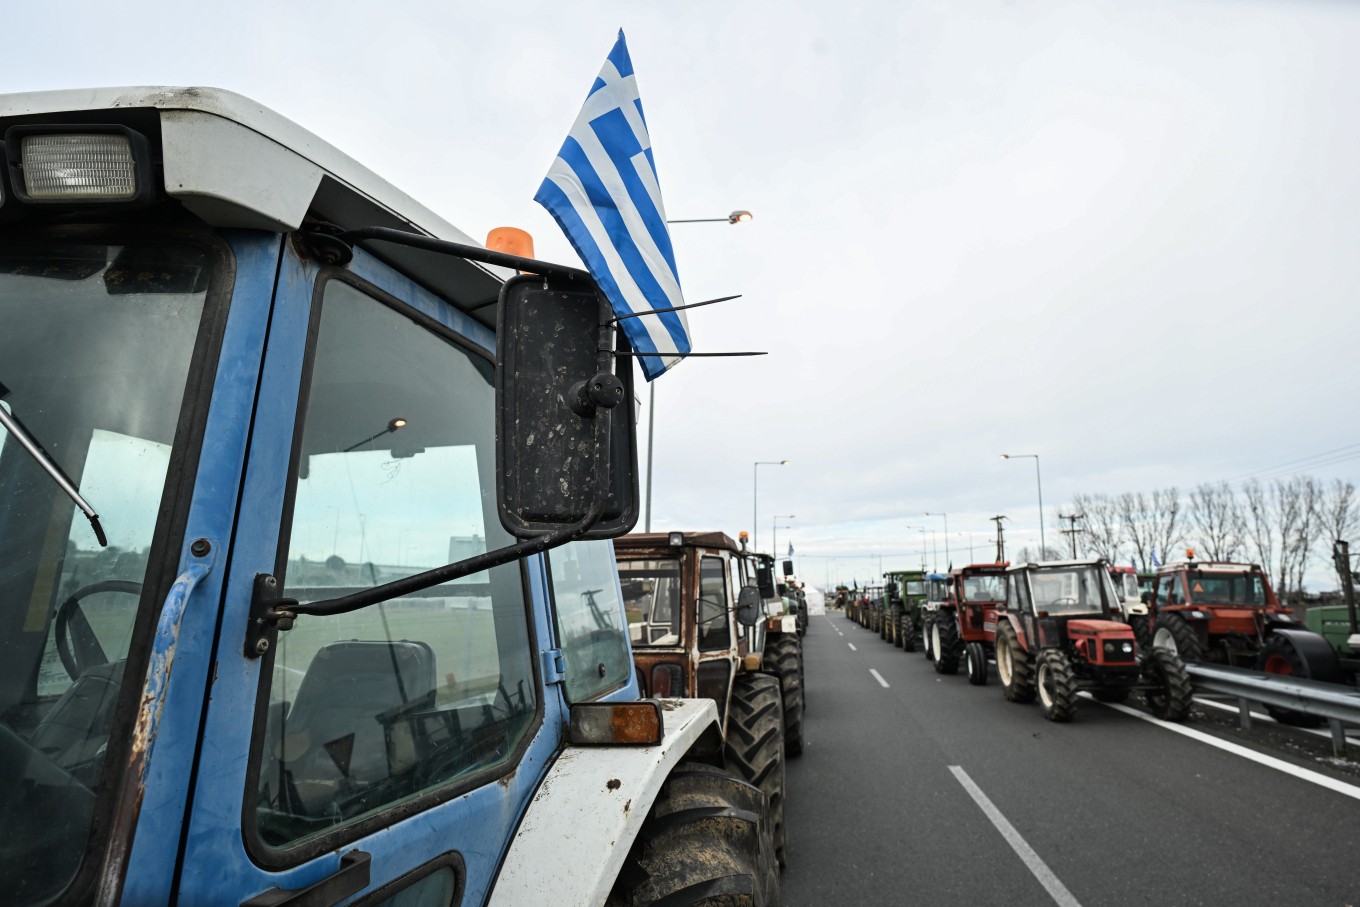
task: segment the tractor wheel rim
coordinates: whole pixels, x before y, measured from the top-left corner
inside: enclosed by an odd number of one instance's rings
[[[1161,628],[1157,630],[1153,640],[1153,647],[1173,652],[1178,652],[1178,648],[1176,644],[1174,636],[1166,628]]]
[[[1295,674],[1293,666],[1288,659],[1281,655],[1277,654],[1272,654],[1266,660],[1263,666],[1263,672],[1280,675],[1291,675]]]
[[[1003,685],[1009,685],[1011,681],[1011,656],[1009,645],[1004,642],[1004,640],[1000,640],[996,650],[997,673],[999,678]]]
[[[1045,707],[1051,707],[1053,703],[1053,698],[1051,688],[1051,673],[1048,665],[1046,663],[1039,666],[1037,684],[1041,700]]]

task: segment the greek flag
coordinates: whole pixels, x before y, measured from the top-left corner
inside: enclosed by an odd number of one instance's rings
[[[1159,559],[1156,548],[1152,548],[1150,551],[1150,558],[1152,566],[1157,567],[1162,566],[1162,561]]]
[[[646,124],[624,35],[621,31],[572,128],[535,197],[556,220],[619,315],[684,305]],[[669,312],[620,321],[635,351],[646,354],[638,358],[648,382],[682,360],[674,354],[692,350],[684,312]]]
[[[794,548],[791,541],[788,546],[788,551],[786,557],[791,558],[794,556]]]

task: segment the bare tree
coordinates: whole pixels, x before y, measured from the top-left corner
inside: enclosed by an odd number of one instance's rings
[[[1227,482],[1201,484],[1189,493],[1189,519],[1194,528],[1196,544],[1210,561],[1235,561],[1243,555],[1246,527],[1242,506],[1232,488]]]
[[[1285,588],[1296,594],[1303,592],[1303,578],[1309,558],[1318,541],[1323,525],[1321,518],[1322,486],[1314,477],[1300,476],[1287,481],[1275,480],[1275,494],[1281,500],[1280,511],[1290,517],[1289,532],[1282,524],[1282,542],[1284,550],[1284,565]]]
[[[1249,550],[1253,561],[1261,566],[1269,576],[1275,576],[1278,525],[1275,521],[1268,489],[1257,480],[1253,478],[1243,485],[1244,517]],[[1274,582],[1278,590],[1278,581]]]
[[[1082,541],[1082,548],[1091,556],[1104,558],[1112,563],[1117,563],[1124,534],[1117,501],[1103,494],[1078,494],[1073,497],[1071,513],[1084,514],[1085,530]]]
[[[1132,548],[1140,570],[1148,570],[1149,553],[1154,544],[1150,515],[1151,503],[1143,493],[1126,493],[1120,495],[1115,501],[1119,518],[1123,527],[1124,537]]]
[[[1360,531],[1360,504],[1357,500],[1355,486],[1350,482],[1335,478],[1331,485],[1323,491],[1319,507],[1322,526],[1322,540],[1329,556],[1333,542],[1337,540],[1351,541]],[[1346,583],[1347,577],[1339,575],[1339,580]]]
[[[1172,552],[1183,544],[1181,512],[1181,497],[1177,487],[1153,490],[1151,497],[1152,540],[1160,558],[1164,562],[1170,560]]]

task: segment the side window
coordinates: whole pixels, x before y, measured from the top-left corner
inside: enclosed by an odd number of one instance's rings
[[[568,700],[575,702],[593,698],[627,683],[632,665],[622,620],[618,576],[612,543],[608,540],[576,541],[549,553],[549,563],[558,633],[566,668],[565,688]]]
[[[1157,601],[1161,604],[1178,604],[1180,597],[1176,574],[1166,574],[1158,579],[1158,590]]]
[[[729,598],[723,559],[718,557],[702,557],[700,569],[700,598],[698,610],[700,650],[727,649],[731,644],[729,612]]]
[[[257,788],[252,795],[258,839],[272,847],[294,846],[455,781],[503,773],[538,714],[522,569],[513,563],[343,615],[299,618],[293,629],[279,634],[267,678],[268,713],[263,740],[256,741]],[[285,594],[305,602],[328,599],[434,568],[511,542],[496,515],[493,365],[342,281],[330,281],[324,288],[295,449],[297,475],[281,572]]]

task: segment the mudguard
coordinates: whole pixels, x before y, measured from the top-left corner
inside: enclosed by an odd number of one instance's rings
[[[660,746],[565,747],[540,784],[518,827],[487,903],[489,907],[519,907],[526,904],[603,905],[655,799],[673,768],[694,749],[721,754],[721,738],[716,707],[710,699],[663,700],[665,732]]]
[[[1289,641],[1304,663],[1308,679],[1326,682],[1339,683],[1344,682],[1338,655],[1325,638],[1318,634],[1306,629],[1277,629],[1270,635],[1284,637]]]

